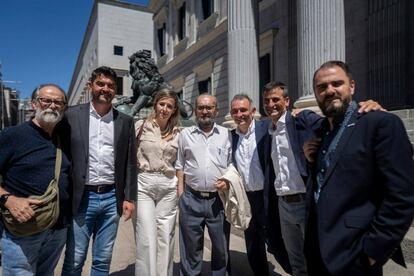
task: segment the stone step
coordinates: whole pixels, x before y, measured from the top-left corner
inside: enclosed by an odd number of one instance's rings
[[[401,109],[403,110],[399,110],[389,111],[392,113],[400,117],[401,119],[414,118],[414,109]]]

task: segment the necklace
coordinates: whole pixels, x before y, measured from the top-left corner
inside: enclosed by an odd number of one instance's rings
[[[168,129],[161,130],[160,128],[161,137],[162,139],[166,138],[169,134],[169,133]]]

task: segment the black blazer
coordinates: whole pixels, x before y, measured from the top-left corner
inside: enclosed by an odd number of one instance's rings
[[[117,111],[113,108],[114,126],[114,131],[115,173],[115,179],[118,213],[122,215],[122,204],[124,200],[130,200],[135,201],[137,194],[137,171],[135,131],[133,118]],[[77,214],[80,203],[84,190],[88,166],[89,142],[89,121],[90,103],[70,107],[65,113],[64,122],[69,125],[66,128],[68,132],[67,137],[70,148],[70,156],[72,164],[72,181],[73,191],[72,210],[73,214]]]
[[[268,194],[264,192],[264,198],[266,225],[266,239],[268,247],[268,251],[272,253],[277,261],[287,273],[291,273],[291,268],[289,263],[287,251],[286,251],[282,237],[281,232],[279,216],[277,206],[277,197],[272,197],[270,201],[274,202],[271,212],[267,212],[269,199],[268,198]],[[268,162],[272,160],[267,155],[271,156],[269,151],[268,151],[271,140],[268,130],[271,121],[266,119],[258,121],[255,121],[255,137],[257,145],[256,149],[258,153],[260,163],[265,179],[264,187],[269,187],[269,182],[270,180],[273,186],[274,178],[274,173],[272,179],[269,179],[268,175],[268,168],[270,165],[273,170],[273,164]],[[231,131],[232,137],[232,161],[237,169],[237,162],[235,158],[235,154],[237,147],[239,136],[235,129]]]
[[[308,172],[306,161],[303,150],[303,146],[304,142],[315,137],[316,133],[320,128],[323,118],[312,111],[308,110],[303,110],[295,117],[292,116],[290,111],[287,111],[286,116],[286,127],[288,134],[288,138],[300,173],[306,185],[307,182]],[[273,164],[271,157],[271,138],[269,134],[269,142],[265,144],[264,151],[265,151],[266,175],[267,180],[265,183],[264,191],[265,195],[265,210],[269,212],[269,200],[273,198],[277,198],[274,186],[275,174]]]
[[[376,260],[378,265],[383,265],[393,253],[397,262],[404,265],[399,245],[405,234],[409,228],[414,216],[414,166],[412,146],[401,121],[398,117],[390,113],[380,112],[372,112],[361,114],[355,112],[347,126],[338,144],[330,166],[327,171],[318,202],[315,205],[313,193],[316,185],[314,169],[308,183],[308,210],[316,210],[318,220],[311,218],[313,223],[317,221],[317,231],[322,259],[329,272],[334,275],[340,275],[347,274],[348,269],[355,267],[355,263],[361,255],[369,256]],[[312,237],[308,227],[306,232],[305,249],[307,258],[311,263],[314,249],[310,247]],[[311,222],[308,213],[307,224]]]
[[[285,259],[284,255],[285,249],[283,240],[281,236],[280,220],[278,208],[278,198],[274,187],[275,175],[273,164],[271,157],[272,143],[270,135],[267,135],[267,141],[264,145],[265,169],[264,198],[265,210],[267,220],[268,238],[268,250],[274,254],[276,258]],[[303,110],[295,117],[292,116],[290,111],[287,111],[286,116],[286,126],[288,134],[288,138],[300,173],[305,183],[308,176],[308,172],[306,164],[306,160],[303,151],[303,143],[311,138],[315,137],[315,131],[319,130],[322,119],[319,115],[309,110]],[[285,271],[289,272],[289,267]],[[281,252],[280,248],[284,248]]]
[[[259,158],[261,167],[263,171],[264,174],[265,172],[265,153],[264,151],[265,143],[268,143],[268,136],[269,136],[268,132],[269,120],[262,120],[260,121],[255,121],[255,135],[257,146],[256,150],[258,153]],[[232,161],[235,167],[237,168],[237,162],[235,158],[235,153],[237,149],[238,139],[239,141],[239,136],[236,132],[236,128],[231,131],[232,137]]]

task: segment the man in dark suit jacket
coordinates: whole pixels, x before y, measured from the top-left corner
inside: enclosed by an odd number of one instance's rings
[[[254,121],[253,116],[256,110],[250,98],[242,93],[234,96],[231,102],[231,108],[230,113],[237,126],[237,129],[232,130],[232,154],[233,162],[242,177],[248,199],[251,207],[252,217],[248,229],[244,230],[248,261],[255,275],[268,275],[268,261],[266,255],[266,221],[263,190],[264,184],[267,180],[265,177],[265,170],[266,166],[265,161],[265,146],[270,143],[268,131],[269,120]],[[290,272],[290,268],[285,248],[280,233],[280,229],[276,227],[275,230],[279,230],[278,234],[274,232],[271,235],[279,238],[274,240],[278,244],[274,246],[277,250],[276,259],[286,271]]]
[[[263,98],[265,111],[272,121],[268,130],[271,135],[270,141],[266,143],[264,148],[267,167],[266,172],[266,180],[264,190],[266,216],[268,220],[268,238],[270,251],[277,251],[277,247],[273,246],[279,238],[281,232],[286,249],[288,253],[293,275],[307,275],[306,263],[303,250],[304,244],[306,209],[306,195],[308,174],[305,157],[303,151],[303,145],[305,141],[315,136],[315,131],[319,130],[323,118],[309,110],[304,110],[295,116],[288,110],[289,104],[289,98],[286,85],[281,82],[270,82],[265,86]],[[359,112],[368,112],[373,109],[382,108],[375,101],[361,102]],[[278,177],[275,177],[275,170]],[[272,234],[277,232],[277,236]]]
[[[320,128],[321,117],[310,110],[304,110],[294,117],[288,109],[289,105],[289,99],[286,85],[280,82],[271,82],[264,87],[264,109],[272,121],[267,130],[271,135],[269,141],[265,146],[267,170],[267,180],[264,188],[265,200],[265,208],[268,220],[269,244],[270,250],[278,251],[273,244],[279,239],[273,233],[281,233],[288,255],[293,275],[306,275],[306,265],[303,250],[305,229],[306,201],[306,181],[308,176],[305,157],[303,153],[303,143],[315,136],[314,131]]]
[[[108,274],[112,255],[112,251],[117,231],[119,219],[122,214],[126,221],[131,217],[137,193],[136,154],[135,134],[133,118],[125,115],[112,108],[111,102],[116,92],[116,73],[111,68],[103,66],[94,70],[88,84],[92,97],[91,103],[83,104],[69,108],[65,114],[65,118],[68,125],[72,166],[73,198],[72,202],[73,220],[69,231],[63,271],[62,275],[80,275],[87,254],[89,239],[93,235],[92,273],[101,273]]]
[[[314,141],[307,143],[304,148],[308,161],[314,161],[312,175],[309,179],[307,201],[309,210],[305,240],[305,251],[310,275],[382,275],[382,267],[390,257],[404,266],[400,243],[411,224],[414,214],[414,171],[413,150],[401,121],[396,115],[383,112],[373,112],[362,114],[356,113],[356,103],[351,100],[355,89],[355,83],[346,64],[340,61],[327,61],[314,74],[314,84],[315,96],[319,106],[326,117],[321,129],[322,142]]]

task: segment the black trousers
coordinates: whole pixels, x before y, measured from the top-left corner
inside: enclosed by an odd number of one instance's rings
[[[263,190],[259,191],[247,192],[247,195],[251,208],[252,217],[249,226],[249,228],[244,231],[246,247],[247,251],[247,255],[250,266],[255,275],[269,275],[268,262],[266,254],[265,235],[266,234],[265,227],[265,218],[263,196]]]

